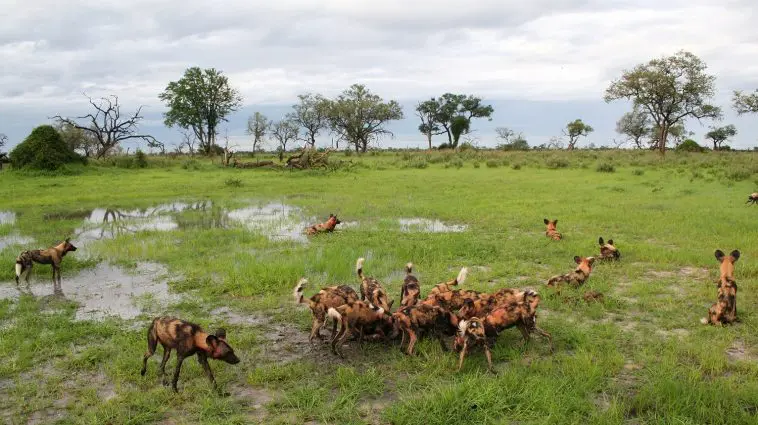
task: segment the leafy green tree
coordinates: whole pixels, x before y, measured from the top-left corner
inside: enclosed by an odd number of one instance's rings
[[[711,131],[707,132],[704,138],[712,140],[713,145],[713,151],[721,150],[723,143],[731,137],[735,136],[737,133],[736,127],[730,124],[726,126],[720,127],[711,127]]]
[[[311,148],[315,148],[316,138],[322,130],[327,129],[329,125],[328,114],[328,108],[329,104],[328,100],[319,94],[308,93],[303,95],[298,96],[300,102],[293,106],[294,111],[286,116],[287,121],[294,123],[304,130],[304,139],[310,144]]]
[[[416,109],[416,115],[420,118],[421,122],[418,128],[420,132],[426,136],[428,141],[429,149],[432,149],[432,136],[443,134],[447,131],[440,127],[441,123],[437,121],[439,119],[441,111],[440,112],[441,104],[434,98],[417,104]]]
[[[497,148],[503,150],[529,150],[530,148],[528,143],[521,133],[516,134],[514,131],[506,127],[497,127],[495,130],[497,136],[495,137],[503,143],[497,144]]]
[[[472,118],[486,118],[491,121],[491,117],[494,112],[494,108],[489,105],[484,105],[481,98],[471,95],[446,93],[436,100],[438,104],[435,122],[439,124],[448,136],[448,141],[452,148],[457,147],[458,139],[454,139],[453,130],[454,122],[457,129],[464,129],[464,135],[470,131]],[[463,117],[466,121],[465,126],[457,117]]]
[[[715,96],[715,77],[705,72],[707,67],[703,61],[692,53],[682,50],[671,56],[653,59],[646,63],[640,64],[631,70],[624,71],[621,78],[613,81],[607,89],[604,98],[606,102],[622,99],[632,100],[634,106],[640,108],[649,114],[660,133],[658,147],[660,154],[664,155],[670,129],[690,117],[700,120],[706,118],[717,119],[721,118],[721,109],[710,104],[709,100]]]
[[[734,91],[733,96],[733,108],[737,111],[738,115],[742,115],[748,113],[758,113],[758,89],[756,89],[754,93],[749,94],[745,94],[741,91]]]
[[[52,125],[42,125],[35,128],[26,139],[14,148],[10,153],[9,158],[14,168],[28,168],[53,171],[68,163],[81,162],[82,158],[73,151],[65,142],[57,130]]]
[[[271,136],[279,143],[277,149],[279,156],[279,160],[283,161],[283,156],[287,149],[288,144],[297,140],[300,129],[300,127],[297,122],[290,117],[285,117],[285,119],[275,122],[270,125]]]
[[[575,149],[577,143],[580,137],[585,137],[595,130],[590,125],[586,124],[580,119],[577,119],[573,121],[568,123],[564,131],[564,135],[568,136],[568,144],[567,149],[571,150]]]
[[[404,119],[402,108],[398,102],[394,100],[386,102],[379,96],[370,92],[364,85],[354,84],[335,99],[328,102],[327,115],[332,130],[341,139],[354,146],[357,152],[365,152],[370,144],[383,135],[394,136],[392,132],[386,129],[385,125],[390,121]]]
[[[264,137],[271,127],[272,123],[266,116],[259,112],[255,112],[254,115],[248,118],[246,133],[249,135],[253,136],[253,143],[252,156],[255,156],[256,149],[262,146],[264,142]]]
[[[231,113],[238,110],[242,104],[242,98],[238,91],[230,86],[228,79],[223,73],[213,68],[202,70],[198,67],[191,67],[186,70],[182,78],[177,81],[169,82],[165,90],[158,97],[167,104],[169,109],[164,115],[164,124],[169,127],[177,126],[183,129],[191,129],[198,140],[198,150],[205,154],[211,154],[216,143],[217,127],[222,121],[228,121],[226,117]]]
[[[642,111],[638,108],[634,108],[633,111],[624,114],[616,124],[616,132],[626,136],[634,145],[638,149],[645,149],[645,139],[649,137],[652,130],[650,116]]]

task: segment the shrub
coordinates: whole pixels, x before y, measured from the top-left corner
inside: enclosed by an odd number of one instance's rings
[[[636,169],[632,171],[632,174],[636,176],[640,176],[644,174],[644,170],[642,169]]]
[[[426,160],[422,158],[414,158],[411,160],[406,162],[406,163],[403,168],[411,168],[424,169],[428,167],[428,164]]]
[[[691,139],[687,139],[675,148],[676,151],[691,152],[704,152],[705,148],[701,147],[697,142]]]
[[[486,161],[486,166],[489,168],[496,168],[500,165],[498,161],[493,159],[491,159]]]
[[[554,169],[563,168],[567,168],[570,164],[570,163],[567,159],[563,158],[555,157],[549,157],[545,162],[548,168]]]
[[[13,149],[9,154],[9,158],[14,168],[25,168],[52,171],[60,168],[66,164],[79,162],[84,163],[83,158],[74,152],[65,142],[59,133],[50,125],[42,125],[35,128],[26,139]]]
[[[604,172],[611,173],[615,172],[615,168],[613,164],[607,163],[599,163],[596,169],[597,172]]]
[[[148,165],[147,158],[146,154],[142,151],[138,149],[135,155],[135,165],[140,168],[146,168]]]
[[[520,170],[521,168],[521,164],[517,163],[514,163],[511,168],[514,170]]]
[[[225,182],[225,186],[232,187],[241,187],[242,185],[242,181],[239,179],[228,178]]]
[[[189,159],[191,160],[187,160],[182,163],[182,168],[188,170],[197,170],[201,167],[198,161],[194,159]]]
[[[474,168],[480,168],[481,166],[481,165],[479,161],[475,161],[473,164]]]

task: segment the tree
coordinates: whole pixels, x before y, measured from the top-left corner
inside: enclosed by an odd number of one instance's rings
[[[295,141],[298,137],[300,127],[296,121],[290,117],[285,117],[287,118],[274,123],[270,126],[271,136],[277,141],[279,145],[277,149],[279,154],[279,160],[283,162],[283,156],[286,151],[287,144]]]
[[[449,129],[453,141],[451,147],[457,147],[460,139],[461,135],[468,133],[470,129],[470,121],[463,116],[458,116],[454,117],[450,124]]]
[[[140,139],[149,142],[157,142],[153,136],[138,133],[139,122],[144,118],[141,114],[141,105],[134,114],[125,118],[121,118],[121,111],[117,95],[112,95],[108,97],[102,97],[98,103],[88,97],[90,105],[94,108],[96,112],[75,118],[82,120],[89,120],[87,124],[81,125],[74,120],[57,115],[53,117],[59,125],[66,124],[75,128],[89,133],[97,142],[95,153],[96,158],[101,158],[125,141],[133,139]]]
[[[226,122],[229,114],[239,109],[242,103],[242,98],[237,90],[229,86],[228,78],[214,68],[202,70],[198,67],[191,67],[186,70],[182,78],[177,81],[169,82],[165,90],[158,97],[167,104],[169,110],[164,115],[164,124],[170,128],[176,126],[185,129],[191,129],[197,138],[199,145],[199,151],[205,154],[210,154],[214,151],[213,147],[216,143],[217,127],[222,121]]]
[[[694,134],[692,131],[687,131],[683,124],[679,123],[670,127],[667,134],[673,141],[675,147],[679,146],[688,137]],[[659,126],[655,124],[650,131],[650,149],[658,149],[660,145],[660,139],[661,131]]]
[[[40,125],[33,130],[28,137],[11,151],[9,157],[11,162],[15,168],[22,168],[26,167],[35,169],[46,170],[55,170],[68,163],[78,162],[83,159],[67,146],[60,134],[52,125]]]
[[[54,126],[61,136],[66,144],[71,149],[75,151],[80,152],[87,158],[91,157],[95,155],[99,146],[98,141],[94,136],[92,132],[85,131],[70,123],[58,121]]]
[[[399,103],[394,100],[386,102],[379,96],[370,92],[364,85],[354,84],[335,99],[329,101],[327,111],[328,118],[332,131],[349,144],[354,145],[356,152],[366,152],[368,145],[384,134],[394,138],[393,133],[384,127],[389,121],[403,119],[403,112]]]
[[[195,146],[197,142],[197,138],[193,132],[181,130],[182,137],[182,141],[178,148],[180,152],[185,145],[191,157],[193,156],[195,151]]]
[[[642,108],[648,113],[659,130],[659,151],[664,156],[669,130],[675,125],[684,121],[689,117],[694,117],[699,121],[704,118],[721,119],[721,109],[708,103],[715,94],[715,77],[704,72],[707,67],[701,59],[689,52],[681,50],[672,56],[653,59],[645,64],[640,64],[630,71],[625,71],[620,79],[613,81],[606,91],[604,98],[606,102],[621,99],[633,100],[634,106]]]
[[[8,137],[4,133],[0,133],[0,149],[2,149],[5,145],[7,143]]]
[[[733,108],[737,111],[738,115],[742,115],[748,113],[758,113],[758,89],[756,89],[754,93],[750,94],[745,94],[741,91],[734,91],[733,96]]]
[[[652,130],[651,121],[649,115],[645,113],[638,108],[634,108],[631,112],[625,113],[616,124],[616,132],[626,136],[634,145],[638,149],[644,149],[645,139],[649,137]]]
[[[567,149],[572,151],[575,147],[580,137],[585,137],[589,135],[589,133],[593,132],[594,130],[590,125],[586,124],[580,119],[577,119],[573,121],[568,123],[565,130],[563,131],[565,135],[569,138],[568,143]]]
[[[428,141],[429,149],[432,149],[432,136],[442,134],[447,131],[440,129],[440,122],[437,121],[440,116],[440,104],[436,99],[432,98],[433,99],[418,103],[416,107],[416,115],[420,118],[421,122],[418,128],[420,132],[426,136]]]
[[[253,116],[249,117],[246,132],[249,135],[253,136],[253,143],[252,156],[254,157],[257,148],[263,145],[265,136],[271,126],[271,122],[266,116],[259,112],[255,112]]]
[[[705,134],[705,138],[711,140],[713,144],[713,149],[714,151],[722,149],[722,144],[731,137],[735,136],[737,133],[736,127],[730,124],[726,126],[715,128],[717,127],[711,127],[711,131]]]
[[[293,106],[294,112],[287,115],[287,121],[293,122],[304,130],[304,139],[310,144],[311,148],[315,148],[316,140],[316,136],[329,125],[328,116],[328,100],[319,94],[314,94],[309,93],[302,95],[298,95],[300,103]]]
[[[457,147],[457,141],[454,140],[452,129],[453,123],[460,116],[467,120],[464,126],[460,121],[458,126],[465,128],[465,134],[470,130],[472,118],[486,118],[490,121],[492,120],[491,116],[494,111],[493,107],[489,105],[483,105],[481,98],[472,95],[468,95],[445,93],[437,101],[438,105],[438,113],[435,118],[436,122],[439,123],[448,135],[448,141],[452,148]]]
[[[523,136],[521,132],[517,134],[512,130],[506,127],[497,127],[495,130],[497,136],[495,137],[503,143],[497,144],[497,148],[503,150],[529,150],[529,146],[527,140]]]

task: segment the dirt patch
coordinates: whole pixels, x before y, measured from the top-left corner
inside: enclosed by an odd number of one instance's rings
[[[748,348],[745,345],[744,341],[740,340],[735,340],[731,346],[725,350],[727,358],[730,362],[743,361],[757,361],[756,356],[752,354]]]
[[[382,411],[388,407],[398,399],[394,393],[385,393],[377,398],[366,399],[358,403],[357,410],[360,416],[369,420],[369,423],[374,424],[378,424],[382,423],[379,417]]]
[[[690,277],[707,278],[709,271],[707,268],[684,267],[679,270],[679,275],[685,277]]]
[[[398,219],[400,226],[402,232],[416,232],[439,233],[462,232],[466,230],[468,226],[462,225],[446,224],[439,220],[433,220],[425,218],[401,218]]]
[[[239,385],[233,385],[228,387],[231,396],[237,399],[245,406],[246,414],[249,418],[254,420],[258,423],[266,423],[260,421],[264,420],[267,414],[266,405],[279,397],[279,394],[263,388]]]
[[[215,317],[219,317],[227,323],[235,325],[250,325],[257,326],[264,325],[270,322],[272,320],[264,315],[250,314],[245,314],[233,311],[230,308],[223,306],[210,311],[210,316]]]
[[[662,279],[670,279],[677,276],[677,273],[669,271],[647,271],[645,274],[650,277]]]

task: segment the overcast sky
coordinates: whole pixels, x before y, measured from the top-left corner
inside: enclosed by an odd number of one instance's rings
[[[165,109],[157,97],[169,81],[179,79],[187,66],[214,67],[224,72],[242,93],[245,106],[219,128],[242,143],[246,118],[256,110],[278,120],[296,100],[296,94],[312,91],[332,97],[354,83],[362,83],[385,99],[396,99],[404,105],[405,120],[390,125],[397,137],[381,141],[383,146],[424,146],[423,136],[417,132],[413,105],[418,101],[447,92],[476,94],[495,107],[493,122],[475,121],[473,137],[482,145],[494,145],[493,127],[507,126],[523,132],[531,144],[540,144],[557,135],[568,121],[579,117],[597,129],[584,144],[610,145],[617,118],[629,108],[624,102],[603,103],[602,96],[610,81],[638,63],[686,49],[701,57],[717,77],[717,103],[727,111],[723,124],[734,123],[740,133],[731,145],[738,147],[758,146],[758,115],[737,117],[730,105],[731,91],[758,89],[758,11],[753,0],[539,0],[403,1],[323,0],[219,1],[177,0],[88,1],[0,0],[0,129],[14,145],[51,115],[82,115],[90,111],[83,91],[92,96],[118,94],[125,113],[146,104],[143,130],[169,143],[179,141],[178,130],[163,128],[161,114]],[[687,126],[701,137],[707,128],[694,121]]]

